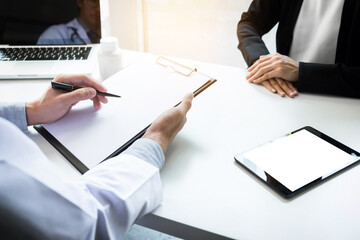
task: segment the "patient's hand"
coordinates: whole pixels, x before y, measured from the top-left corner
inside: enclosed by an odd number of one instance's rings
[[[299,63],[295,61],[289,57],[277,53],[273,54],[269,54],[261,57],[248,69],[248,73],[247,77],[248,81],[252,83],[256,83],[260,84],[264,81],[276,78],[292,82],[298,81],[299,69]]]
[[[282,79],[277,78],[275,79],[271,79],[261,82],[262,85],[271,92],[274,93],[276,93],[282,97],[283,97],[286,95],[292,98],[293,98],[299,94],[291,82],[282,80]]]

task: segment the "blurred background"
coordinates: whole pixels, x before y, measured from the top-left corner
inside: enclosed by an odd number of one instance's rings
[[[103,34],[113,35],[119,39],[119,46],[124,49],[148,52],[175,57],[190,59],[245,68],[246,66],[241,54],[237,48],[238,42],[236,34],[237,24],[241,17],[242,12],[247,10],[252,0],[102,0],[104,6],[102,17],[105,26]],[[264,36],[264,40],[269,48],[270,52],[275,52],[275,28],[271,32]]]

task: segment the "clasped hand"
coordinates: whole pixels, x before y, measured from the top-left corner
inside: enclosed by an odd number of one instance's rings
[[[290,97],[295,97],[298,93],[292,83],[298,81],[299,69],[299,63],[288,57],[277,53],[274,54],[270,54],[260,57],[252,66],[248,68],[248,74],[246,77],[250,83],[261,84],[270,91],[278,94],[283,97],[287,95]]]

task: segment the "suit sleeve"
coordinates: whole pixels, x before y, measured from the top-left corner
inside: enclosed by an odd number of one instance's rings
[[[237,34],[239,41],[238,48],[242,53],[246,63],[250,66],[262,55],[270,54],[262,39],[262,36],[271,30],[276,24],[279,20],[280,13],[282,4],[281,0],[270,1],[268,0],[254,0],[251,4],[247,12],[243,13],[240,21],[237,27]]]
[[[304,92],[326,94],[337,95],[355,98],[360,98],[360,67],[349,67],[344,64],[326,64],[308,63],[300,62],[299,69],[299,76],[298,89],[300,92]]]

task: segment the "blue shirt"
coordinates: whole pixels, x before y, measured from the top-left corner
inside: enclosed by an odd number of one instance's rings
[[[37,44],[51,45],[58,44],[90,44],[91,42],[85,30],[76,18],[71,21],[65,24],[60,24],[51,26],[42,33],[39,38]]]

